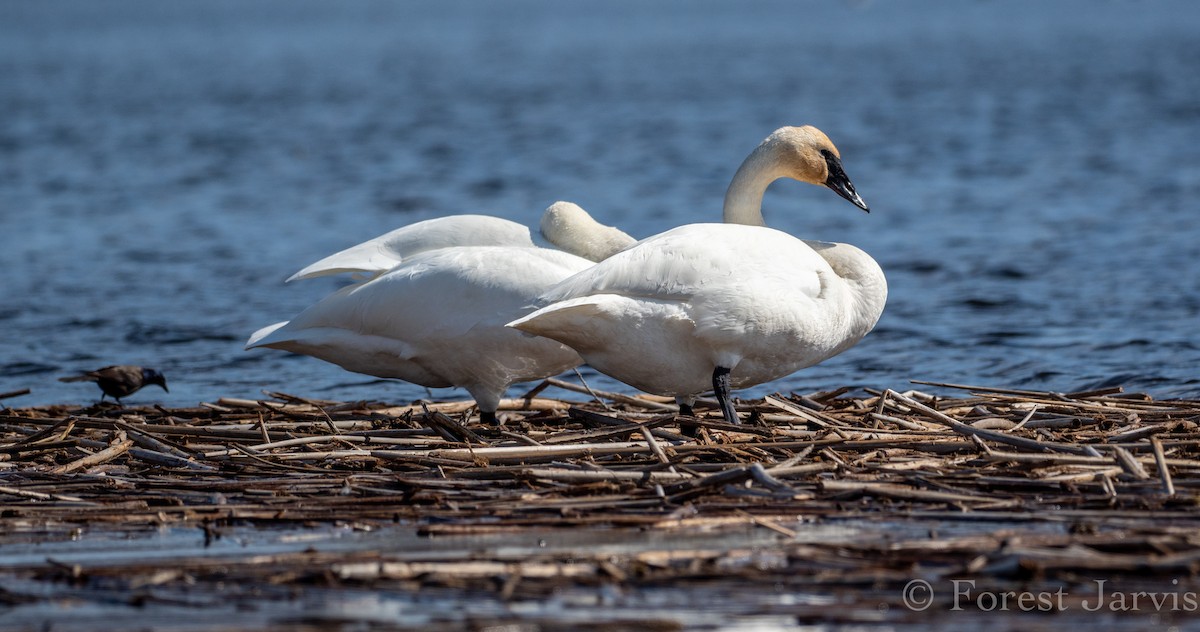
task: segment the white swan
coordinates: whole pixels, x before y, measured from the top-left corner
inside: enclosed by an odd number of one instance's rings
[[[761,203],[766,187],[781,176],[827,186],[862,209],[869,210],[843,171],[838,151],[823,133],[813,127],[785,127],[771,134],[742,164],[726,192],[723,224],[690,224],[653,236],[563,281],[540,297],[542,308],[510,323],[510,327],[563,342],[580,353],[589,366],[646,392],[677,396],[686,413],[698,394],[713,388],[728,423],[738,422],[727,391],[777,379],[848,349],[872,329],[883,311],[887,292],[883,271],[867,254],[851,245],[801,240],[763,225]]]
[[[351,371],[380,377],[397,378],[428,387],[462,386],[475,398],[484,423],[494,423],[496,407],[505,390],[513,383],[545,378],[579,365],[582,361],[576,352],[556,341],[526,335],[503,325],[531,310],[528,306],[541,293],[563,279],[592,265],[591,261],[555,250],[520,246],[471,246],[435,249],[410,256],[389,271],[373,279],[340,289],[288,321],[262,328],[249,337],[245,348],[269,347],[316,357]]]
[[[392,231],[338,252],[313,263],[288,278],[287,282],[349,272],[368,278],[380,275],[413,256],[436,249],[461,246],[493,246],[538,247],[543,245],[526,226],[509,220],[485,215],[455,215],[421,221]],[[580,207],[570,202],[557,201],[545,210],[539,229],[546,242],[562,250],[593,261],[598,261],[634,243],[634,239],[618,229],[598,223]]]

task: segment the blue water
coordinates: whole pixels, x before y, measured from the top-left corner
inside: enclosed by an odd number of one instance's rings
[[[320,398],[402,401],[426,395],[425,389],[351,374],[316,360],[269,350],[241,351],[249,332],[295,314],[339,285],[332,278],[284,286],[286,276],[326,254],[409,222],[451,213],[484,212],[531,224],[556,199],[568,199],[640,237],[686,222],[718,219],[724,187],[742,158],[775,127],[815,123],[839,144],[848,173],[874,210],[867,216],[823,188],[779,181],[764,200],[768,223],[800,236],[855,243],[874,255],[888,275],[891,295],[879,327],[860,344],[833,360],[744,394],[850,386],[907,388],[909,378],[1064,391],[1118,384],[1164,396],[1200,396],[1200,225],[1196,200],[1200,197],[1200,8],[1192,1],[851,2],[389,2],[61,0],[0,3],[0,359],[0,390],[33,389],[10,405],[92,401],[99,393],[89,385],[58,383],[57,376],[114,362],[162,368],[173,390],[144,391],[129,401],[189,405],[223,396],[258,397],[264,388]],[[447,388],[435,397],[466,396]]]

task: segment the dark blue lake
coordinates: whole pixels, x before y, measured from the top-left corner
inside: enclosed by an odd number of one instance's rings
[[[781,125],[815,124],[839,144],[847,171],[874,211],[865,215],[826,190],[788,181],[773,185],[763,204],[768,223],[798,236],[855,243],[879,260],[891,284],[888,308],[874,333],[838,358],[741,395],[853,385],[906,390],[911,379],[1068,391],[1118,384],[1163,396],[1200,396],[1200,7],[1190,0],[1139,2],[1085,0],[989,2],[389,2],[63,1],[0,3],[0,390],[33,389],[10,405],[93,401],[94,386],[58,383],[56,376],[115,362],[157,366],[169,377],[170,395],[153,388],[129,399],[180,405],[276,390],[317,398],[404,401],[423,396],[426,389],[352,374],[314,359],[268,350],[242,351],[246,336],[261,326],[291,317],[345,281],[326,279],[283,285],[284,278],[317,258],[404,224],[449,213],[482,212],[532,224],[555,199],[575,200],[601,219],[641,238],[682,223],[718,220],[725,187],[740,161],[766,135]],[[438,390],[436,398],[465,397],[462,391]],[[594,387],[620,387],[597,376]]]

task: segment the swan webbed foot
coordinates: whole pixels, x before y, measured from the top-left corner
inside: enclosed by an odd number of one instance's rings
[[[480,420],[483,425],[488,425],[495,426],[499,425],[496,412],[492,411],[480,411]]]
[[[732,424],[740,424],[739,420],[730,399],[730,377],[731,369],[719,366],[714,370],[712,380],[715,394],[726,422]]]

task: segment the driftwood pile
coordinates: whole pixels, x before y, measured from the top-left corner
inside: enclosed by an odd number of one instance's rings
[[[553,379],[523,398],[503,402],[503,427],[480,426],[468,401],[405,406],[317,401],[276,393],[261,401],[223,399],[186,409],[55,406],[0,411],[0,546],[34,533],[42,540],[68,537],[80,529],[138,532],[165,527],[203,529],[206,544],[232,529],[335,525],[365,530],[404,527],[423,537],[502,537],[541,529],[688,533],[741,529],[767,536],[770,544],[735,537],[728,546],[633,548],[626,554],[577,547],[516,556],[499,548],[408,552],[368,550],[193,559],[165,571],[149,563],[83,567],[54,561],[0,565],[0,588],[5,577],[74,582],[99,577],[141,587],[212,581],[218,565],[222,586],[337,585],[474,590],[505,600],[543,598],[566,585],[643,587],[720,581],[818,591],[870,592],[869,620],[909,617],[897,588],[914,578],[973,577],[997,585],[1087,582],[1099,577],[1189,585],[1200,570],[1200,401],[1158,400],[1116,389],[1067,394],[933,384],[951,397],[889,390],[851,397],[848,389],[739,402],[745,425],[729,426],[701,401],[697,417],[681,417],[668,399],[599,393]],[[863,619],[809,604],[787,611],[803,620]],[[588,393],[589,402],[541,397],[547,385]],[[829,537],[809,528],[813,525],[844,525],[858,537]]]

